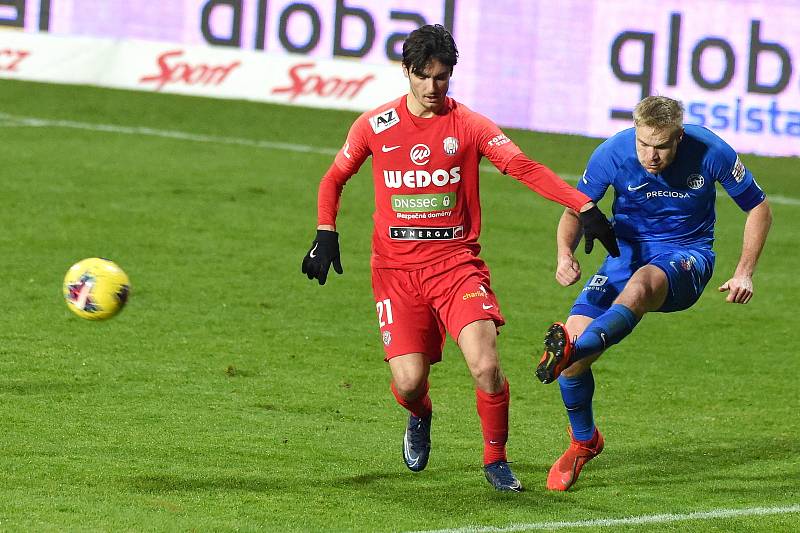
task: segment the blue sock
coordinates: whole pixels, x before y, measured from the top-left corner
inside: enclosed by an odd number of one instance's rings
[[[562,397],[575,439],[583,441],[590,440],[593,436],[595,428],[592,409],[592,401],[595,385],[591,368],[577,377],[566,377],[562,375],[558,379]]]
[[[636,315],[626,306],[619,304],[614,304],[604,313],[592,321],[575,343],[572,360],[576,360],[599,353],[622,340],[632,331],[638,322]]]

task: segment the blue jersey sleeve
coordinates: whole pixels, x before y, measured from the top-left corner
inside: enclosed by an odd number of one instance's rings
[[[743,211],[748,211],[758,205],[767,197],[755,180],[753,175],[745,166],[732,147],[720,139],[716,147],[709,155],[707,161],[714,177]]]
[[[593,202],[597,203],[604,195],[609,186],[612,184],[616,166],[614,159],[610,154],[611,150],[609,141],[604,141],[594,152],[590,158],[583,175],[579,180],[577,189],[591,198]]]

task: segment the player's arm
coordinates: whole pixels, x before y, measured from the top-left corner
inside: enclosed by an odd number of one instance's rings
[[[719,292],[729,292],[726,298],[726,302],[744,304],[749,302],[753,295],[753,286],[752,277],[767,238],[772,221],[772,213],[764,192],[759,186],[751,172],[745,166],[731,146],[721,140],[709,160],[710,170],[738,206],[747,213],[744,230],[741,255],[733,276],[719,287]]]
[[[464,115],[464,125],[471,134],[480,155],[486,157],[501,173],[512,176],[543,197],[579,211],[588,210],[594,205],[589,197],[569,185],[546,166],[527,157],[517,145],[492,121],[483,115],[471,112]]]
[[[347,140],[328,170],[323,176],[319,184],[317,204],[318,222],[316,236],[303,260],[301,270],[310,279],[317,279],[320,285],[325,285],[331,264],[338,275],[343,273],[341,262],[336,221],[342,192],[346,183],[358,170],[370,153],[366,139],[364,121],[362,116],[351,128]]]
[[[754,289],[752,279],[759,258],[763,249],[772,221],[771,208],[765,198],[761,203],[749,210],[745,223],[743,238],[742,250],[738,264],[732,277],[718,288],[720,292],[729,292],[726,298],[726,302],[744,304],[749,302],[753,295]]]
[[[591,252],[596,237],[613,257],[619,256],[619,250],[613,228],[607,218],[594,203],[589,196],[569,185],[549,168],[542,164],[529,159],[525,154],[520,152],[511,159],[503,171],[524,184],[545,198],[560,203],[573,211],[584,233],[587,253]]]
[[[471,114],[467,119],[467,125],[475,136],[477,146],[481,155],[486,156],[498,170],[513,177],[542,196],[577,211],[584,229],[587,253],[591,252],[595,238],[599,239],[612,256],[620,256],[613,228],[608,220],[588,196],[568,184],[546,166],[530,159],[489,119],[479,114]]]
[[[574,253],[582,235],[582,229],[578,213],[574,210],[570,208],[566,208],[560,219],[557,230],[556,238],[557,244],[557,267],[555,276],[558,283],[565,287],[573,284],[579,280],[581,276],[581,270],[579,261],[575,258]]]
[[[331,264],[338,274],[343,274],[343,269],[341,263],[338,236],[335,223],[342,191],[345,184],[352,175],[342,170],[334,162],[321,180],[318,191],[318,223],[316,235],[309,250],[303,260],[301,270],[310,279],[317,279],[320,285],[325,285]]]
[[[521,153],[511,159],[506,169],[507,173],[547,199],[557,202],[575,211],[585,238],[585,250],[588,255],[593,249],[594,239],[599,239],[603,245],[613,257],[617,257],[620,253],[612,225],[606,217],[594,203],[589,196],[569,185],[546,166],[530,159],[525,154]]]
[[[592,208],[594,204],[588,196],[571,186],[545,165],[530,159],[525,154],[520,152],[511,159],[501,171],[513,177],[543,197],[579,212],[586,211]]]

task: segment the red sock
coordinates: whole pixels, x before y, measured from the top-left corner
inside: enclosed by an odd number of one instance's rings
[[[394,396],[399,404],[410,412],[416,417],[423,418],[432,412],[432,403],[428,393],[429,387],[429,383],[426,381],[423,395],[413,400],[408,400],[402,397],[398,392],[393,382],[391,384],[391,389]]]
[[[509,405],[510,398],[508,381],[506,380],[502,391],[495,394],[490,394],[476,388],[477,410],[480,418],[484,442],[484,465],[500,460],[507,461],[506,444],[508,437],[508,427]]]

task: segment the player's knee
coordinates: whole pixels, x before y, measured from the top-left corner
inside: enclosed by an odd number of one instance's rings
[[[413,400],[421,396],[425,391],[426,380],[424,376],[419,376],[411,374],[406,374],[399,376],[393,376],[394,387],[398,395],[407,400]]]
[[[478,385],[483,388],[491,388],[493,389],[502,384],[502,375],[498,360],[492,357],[486,357],[470,364],[470,370],[472,375]]]
[[[598,359],[603,352],[579,360],[572,364],[562,371],[561,375],[567,378],[577,378],[589,370],[593,362]]]
[[[647,309],[656,296],[657,292],[656,288],[649,284],[636,279],[629,281],[624,290],[620,295],[615,302],[624,305],[632,310],[643,309]]]
[[[648,293],[645,285],[641,281],[631,279],[626,285],[622,293],[620,295],[618,299],[631,302],[637,301],[641,301],[643,297]]]
[[[620,303],[631,309],[640,313],[659,308],[663,302],[669,287],[668,279],[662,270],[652,265],[647,265],[636,272],[627,284],[615,303]]]

